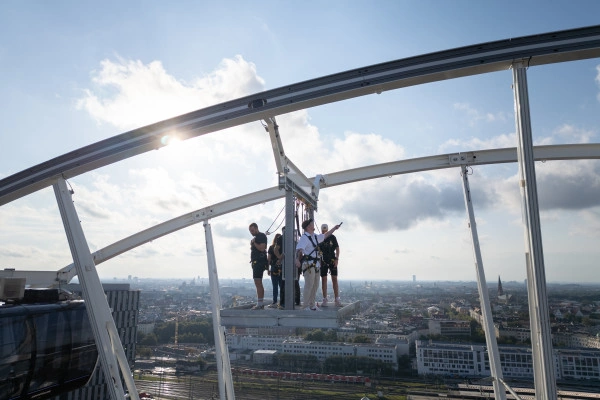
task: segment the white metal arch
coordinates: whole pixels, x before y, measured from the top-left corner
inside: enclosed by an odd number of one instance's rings
[[[458,166],[519,161],[522,175],[521,186],[528,189],[523,196],[526,200],[527,215],[535,222],[537,211],[537,195],[533,170],[533,159],[559,159],[600,158],[597,145],[537,148],[535,153],[532,145],[527,140],[531,135],[528,117],[528,100],[525,67],[600,57],[600,25],[590,27],[510,39],[443,51],[361,68],[295,84],[230,101],[137,129],[68,153],[0,180],[0,206],[48,186],[53,186],[75,263],[75,267],[86,292],[85,281],[89,279],[91,297],[101,289],[95,265],[145,242],[204,220],[208,246],[212,239],[208,220],[224,213],[283,196],[275,187],[235,199],[179,217],[138,233],[111,245],[91,255],[65,184],[66,179],[163,146],[161,139],[175,129],[181,140],[258,120],[273,121],[277,115],[346,99],[414,85],[513,68],[519,147],[515,149],[503,149],[451,154],[389,163],[336,173],[314,180],[321,188],[382,176]],[[104,349],[103,367],[105,375],[117,380],[117,361],[108,349],[110,340],[117,355],[122,353],[114,339],[117,335],[110,323],[110,315],[107,305],[95,305],[93,301],[88,307],[99,307],[95,330],[107,330],[107,335],[95,335]],[[545,388],[556,385],[543,377],[547,370],[547,347],[533,365],[536,370],[536,394],[543,399],[556,398],[556,388]],[[136,397],[126,362],[120,357],[118,361],[132,396]],[[231,385],[226,386],[220,381],[221,398],[234,398]],[[110,388],[113,399],[124,394],[119,382]],[[527,257],[529,262],[536,263],[538,239],[533,239],[531,250],[536,254]],[[540,276],[531,277],[540,282],[532,289],[545,288],[543,270]],[[299,186],[306,185],[307,180],[290,177],[292,183]],[[541,298],[536,294],[534,300],[545,304],[544,292]],[[505,397],[495,386],[496,396],[501,399]],[[67,276],[74,268],[68,268],[61,273]],[[208,269],[214,268],[214,253]],[[536,333],[545,333],[536,326]]]

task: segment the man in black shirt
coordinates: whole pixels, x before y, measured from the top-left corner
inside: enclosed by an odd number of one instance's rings
[[[253,272],[253,277],[256,288],[257,296],[257,304],[251,308],[254,310],[264,309],[263,299],[264,301],[264,294],[263,277],[264,271],[268,268],[266,248],[267,248],[267,238],[264,233],[260,232],[256,223],[249,224],[249,230],[253,237],[251,241],[251,264]]]
[[[334,293],[335,305],[339,307],[342,306],[339,294],[339,289],[337,277],[338,275],[338,265],[339,253],[340,251],[337,239],[332,233],[321,243],[318,245],[322,252],[322,264],[320,272],[322,283],[322,290],[323,298],[321,306],[328,306],[327,291],[327,275],[330,271],[332,284]],[[321,227],[322,234],[325,234],[328,230],[328,225],[324,223]]]

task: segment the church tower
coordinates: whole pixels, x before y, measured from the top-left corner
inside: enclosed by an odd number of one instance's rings
[[[501,281],[500,276],[498,278],[498,295],[499,297],[503,295],[504,294]]]

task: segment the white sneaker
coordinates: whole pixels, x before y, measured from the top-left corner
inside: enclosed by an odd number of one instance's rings
[[[340,299],[338,297],[335,301],[336,308],[337,307],[343,307],[343,305]]]
[[[266,307],[268,308],[278,308],[278,307],[277,303],[271,303],[271,304]]]
[[[323,298],[323,300],[321,304],[321,306],[325,307],[328,306],[328,300],[327,298]]]
[[[319,307],[315,305],[314,308],[310,308],[311,311],[321,311],[321,309]]]
[[[264,309],[264,305],[261,304],[261,305],[258,304],[254,306],[250,309],[253,310],[260,310]]]
[[[314,311],[309,307],[307,307],[302,310],[304,311]]]

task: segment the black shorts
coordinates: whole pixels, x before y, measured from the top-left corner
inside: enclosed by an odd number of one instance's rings
[[[257,261],[256,262],[252,262],[253,278],[254,279],[263,279],[264,273],[266,269],[267,264],[263,262]]]
[[[329,271],[332,276],[337,276],[338,274],[338,267],[334,266],[333,262],[329,264],[324,262],[321,264],[320,275],[322,277],[326,277]]]

